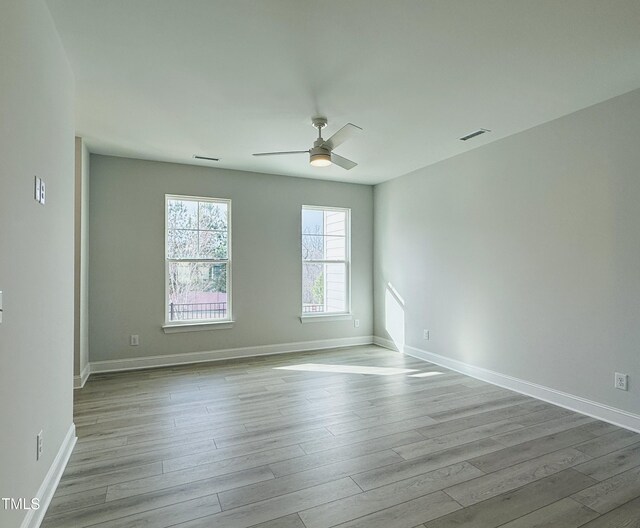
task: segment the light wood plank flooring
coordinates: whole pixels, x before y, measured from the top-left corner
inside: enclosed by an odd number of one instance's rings
[[[76,394],[75,417],[79,441],[44,520],[43,528],[119,527],[255,528],[409,528],[640,527],[640,435],[375,346],[369,346],[95,376]]]

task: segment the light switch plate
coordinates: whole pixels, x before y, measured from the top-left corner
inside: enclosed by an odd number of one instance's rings
[[[36,176],[34,178],[34,198],[39,204],[41,200],[41,179]]]
[[[43,180],[39,180],[41,181],[40,190],[40,202],[43,206],[45,203],[45,194],[46,196],[45,189],[45,183]]]

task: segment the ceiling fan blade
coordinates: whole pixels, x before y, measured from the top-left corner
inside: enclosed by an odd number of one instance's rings
[[[280,155],[301,154],[303,153],[308,154],[310,150],[302,150],[298,151],[292,151],[274,152],[258,153],[254,153],[253,156],[267,156]]]
[[[358,165],[354,162],[348,159],[338,155],[332,152],[331,155],[331,159],[332,163],[341,167],[347,170],[349,170]]]
[[[326,140],[323,145],[331,150],[335,148],[351,137],[363,130],[361,128],[351,123],[348,123]]]

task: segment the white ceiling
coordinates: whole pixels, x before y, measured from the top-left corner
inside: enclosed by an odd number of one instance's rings
[[[161,0],[47,0],[77,79],[77,134],[86,138],[91,152],[131,157],[369,184],[384,181],[640,87],[640,0],[627,0]],[[254,158],[253,152],[309,149],[316,134],[309,121],[316,114],[329,118],[325,138],[349,121],[360,126],[365,132],[336,149],[336,153],[360,163],[354,170],[310,167],[305,156]],[[464,143],[456,138],[481,127],[493,132]],[[195,153],[222,158],[219,163],[199,162],[191,157]]]

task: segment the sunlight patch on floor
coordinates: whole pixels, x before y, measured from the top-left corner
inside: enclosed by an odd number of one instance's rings
[[[415,377],[419,378],[436,376],[444,374],[443,372],[435,371],[428,371],[430,372],[426,372],[415,374],[411,374],[410,377]]]
[[[276,369],[315,372],[345,373],[352,374],[364,374],[385,376],[390,375],[405,374],[418,371],[415,369],[410,369],[386,367],[378,367],[351,365],[329,364],[319,364],[310,363],[280,367],[273,368]]]

